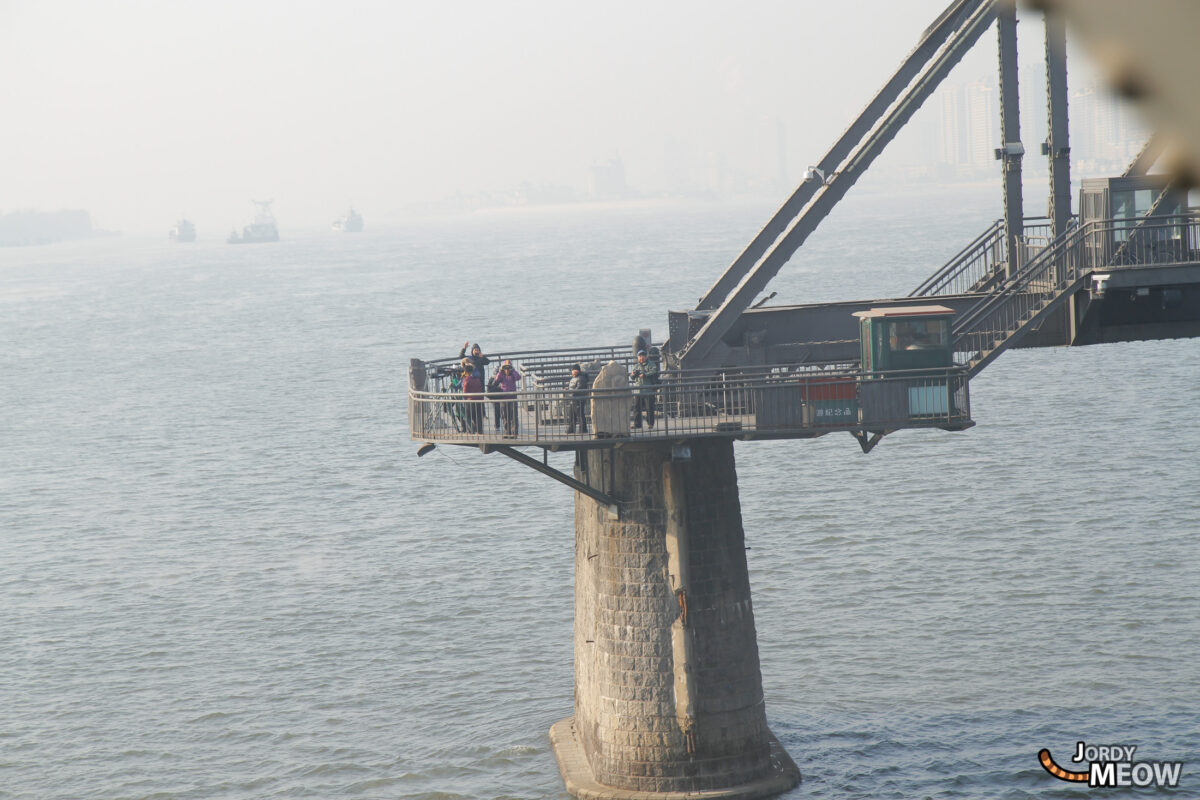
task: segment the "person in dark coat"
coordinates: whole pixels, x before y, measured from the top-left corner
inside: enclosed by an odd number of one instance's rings
[[[571,377],[568,383],[567,434],[575,433],[576,426],[578,425],[581,433],[588,433],[587,419],[585,405],[587,401],[590,378],[578,363],[571,366]]]
[[[487,397],[493,401],[491,404],[493,411],[494,429],[498,432],[501,428],[501,416],[502,412],[500,398],[500,389],[497,383],[498,374],[487,381],[486,387]],[[486,410],[484,415],[486,423]]]
[[[480,379],[486,382],[487,378],[486,371],[486,366],[490,363],[490,359],[482,354],[481,346],[477,343],[472,346],[468,356],[467,349],[469,342],[465,342],[462,349],[460,351],[459,358],[469,358],[474,366],[478,369],[479,373]]]
[[[460,351],[459,358],[469,360],[474,367],[478,370],[480,379],[484,382],[489,398],[495,390],[494,381],[488,379],[486,367],[491,362],[490,358],[482,354],[481,346],[478,342],[472,346],[467,340]],[[501,410],[499,402],[493,402],[493,406],[495,427],[498,432],[501,423],[500,414]],[[482,419],[487,420],[486,407],[483,407],[480,413]],[[470,354],[466,351],[470,345]],[[483,432],[481,427],[479,432]]]
[[[660,375],[660,369],[657,362],[649,359],[645,350],[639,350],[637,354],[637,362],[629,375],[634,386],[635,406],[633,428],[641,429],[643,410],[645,413],[648,426],[653,429],[655,422],[655,404]]]

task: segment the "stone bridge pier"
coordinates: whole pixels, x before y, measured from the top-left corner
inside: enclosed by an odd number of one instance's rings
[[[669,442],[638,444],[579,452],[575,477],[620,501],[619,520],[590,497],[576,492],[575,685],[574,715],[551,726],[550,737],[569,793],[588,800],[696,798],[760,798],[781,794],[800,782],[799,770],[767,728],[732,443],[728,438],[689,441],[690,458]]]

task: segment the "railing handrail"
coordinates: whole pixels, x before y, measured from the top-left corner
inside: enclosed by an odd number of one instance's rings
[[[524,360],[514,355],[489,356],[493,365],[499,359],[510,358],[519,368],[523,367],[535,377],[562,380],[569,380],[569,375],[564,374],[572,363],[607,360],[631,367],[637,360],[631,353],[612,352],[621,348],[598,348],[575,350],[549,351],[535,351],[540,360],[533,362]],[[762,365],[746,365],[734,367],[709,367],[685,370],[665,369],[662,374],[678,381],[679,376],[691,376],[710,380],[712,376],[737,374],[746,375],[792,373],[831,374],[841,371],[857,369],[858,361],[843,360],[827,362],[802,362]],[[452,373],[460,360],[456,357],[423,361],[427,374],[434,378],[445,377]],[[604,358],[581,359],[577,356],[579,352],[604,354]],[[554,374],[547,376],[538,370],[551,370]]]
[[[997,219],[987,229],[908,295],[909,297],[926,296],[935,294],[934,286],[941,287],[950,282],[965,270],[967,264],[974,262],[979,254],[994,246],[997,240],[1003,241],[1002,232],[1004,224],[1002,219]]]
[[[540,386],[532,388],[519,387],[513,392],[502,392],[483,390],[479,392],[415,390],[410,387],[408,396],[418,399],[475,399],[486,403],[500,396],[525,398],[544,394],[558,399],[566,392],[575,397],[635,395],[650,388],[719,390],[723,388],[772,388],[791,383],[808,385],[841,384],[853,380],[902,380],[915,377],[952,376],[966,372],[967,366],[956,364],[942,367],[932,367],[900,370],[868,371],[857,369],[825,373],[783,372],[766,375],[733,375],[714,380],[714,376],[687,376],[677,372],[665,373],[663,382],[652,385],[631,384],[619,387],[590,387],[579,389]]]
[[[951,335],[957,337],[966,333],[983,318],[994,311],[1031,282],[1034,276],[1043,274],[1047,267],[1052,267],[1057,257],[1069,248],[1074,248],[1078,239],[1082,238],[1094,223],[1090,221],[1082,226],[1073,226],[1052,245],[1044,249],[1023,265],[1014,276],[996,290],[983,297],[955,319]]]
[[[956,336],[966,333],[983,318],[1048,271],[1058,259],[1084,249],[1092,238],[1119,231],[1133,231],[1132,222],[1140,219],[1143,225],[1138,230],[1142,232],[1165,228],[1178,228],[1182,225],[1197,225],[1197,217],[1192,213],[1159,215],[1148,218],[1112,218],[1089,220],[1082,224],[1075,223],[1052,244],[1043,249],[1021,267],[1017,274],[973,305],[957,317],[954,324],[954,332]],[[1077,274],[1063,277],[1063,284],[1071,283],[1067,278],[1079,278],[1083,271],[1090,271],[1097,268],[1120,268],[1109,264],[1083,264],[1077,259],[1071,266]]]
[[[532,350],[498,351],[483,354],[493,363],[507,359],[512,360],[527,360],[544,355],[553,355],[566,361],[579,360],[589,354],[605,355],[603,354],[622,355],[631,348],[627,345],[614,345],[593,347],[567,348],[556,350]],[[447,356],[423,361],[428,366],[439,366],[445,364],[460,362],[461,356]],[[651,346],[661,348],[665,343]],[[630,352],[628,357],[632,358],[634,354]]]
[[[409,424],[413,439],[457,444],[607,447],[627,441],[668,440],[696,437],[809,438],[837,430],[878,433],[909,427],[939,427],[954,430],[970,427],[969,372],[965,366],[954,364],[945,367],[869,372],[858,369],[833,372],[782,372],[754,375],[729,374],[705,375],[667,374],[661,384],[573,389],[564,386],[520,388],[513,392],[409,389]],[[647,426],[641,426],[643,410],[647,415]]]
[[[977,283],[995,271],[995,266],[1004,262],[1006,242],[1004,219],[997,219],[989,227],[908,295],[914,297],[961,293],[947,290],[979,264],[981,259],[985,266],[963,283],[963,292],[971,291]],[[1023,230],[1050,228],[1050,219],[1045,216],[1032,216],[1023,218]],[[1027,245],[1033,237],[1023,233],[1019,241]],[[1049,242],[1049,236],[1039,234],[1035,236]]]

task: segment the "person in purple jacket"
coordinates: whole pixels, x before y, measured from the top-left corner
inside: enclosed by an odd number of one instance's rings
[[[517,435],[519,426],[516,393],[517,384],[523,376],[513,367],[511,360],[505,360],[494,378],[495,385],[498,390],[501,401],[501,416],[505,438],[511,438]]]
[[[484,385],[480,370],[472,364],[464,364],[464,369],[462,383],[463,393],[466,400],[466,420],[469,433],[483,433],[484,407]]]

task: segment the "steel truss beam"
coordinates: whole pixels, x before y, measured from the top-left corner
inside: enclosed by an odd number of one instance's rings
[[[1048,214],[1051,221],[1052,240],[1056,240],[1066,232],[1071,216],[1070,159],[1066,57],[1066,37],[1064,24],[1061,19],[1052,15],[1044,15],[1045,41],[1045,57],[1047,74],[1048,138],[1044,146],[1044,153],[1049,159],[1050,192]]]
[[[697,310],[717,309],[772,244],[786,229],[822,185],[826,175],[830,176],[860,142],[945,42],[985,0],[955,0],[924,33],[922,39],[892,76],[794,192],[698,303]]]
[[[1150,169],[1164,152],[1166,143],[1164,137],[1157,134],[1151,134],[1142,148],[1125,170],[1121,177],[1138,177],[1147,175]]]
[[[822,177],[811,201],[774,245],[754,266],[711,315],[680,355],[683,366],[699,365],[708,353],[722,338],[763,289],[868,167],[989,26],[996,15],[993,0],[983,2],[963,3],[963,10],[970,8],[972,12],[909,88],[899,98],[866,139],[849,153],[839,169]]]
[[[1002,164],[1005,232],[1007,257],[1007,276],[1012,277],[1020,268],[1021,249],[1018,245],[1023,236],[1022,162],[1024,150],[1020,140],[1017,49],[1017,23],[1015,6],[1005,4],[997,12],[1000,111],[1002,140],[997,155]]]

